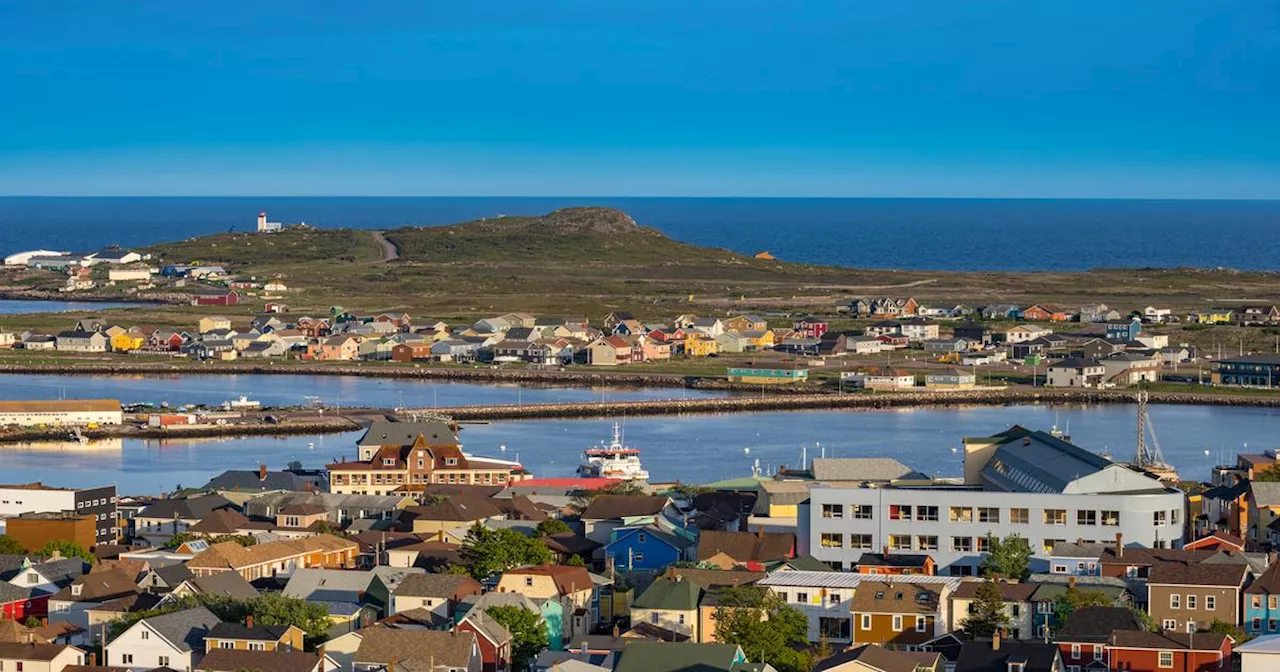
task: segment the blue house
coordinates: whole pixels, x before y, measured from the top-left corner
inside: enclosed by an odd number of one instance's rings
[[[694,546],[688,539],[668,532],[651,525],[615,528],[611,533],[609,542],[604,548],[606,556],[617,570],[658,572],[679,561],[692,559],[690,549]]]
[[[1100,543],[1081,543],[1059,542],[1054,545],[1049,558],[1049,573],[1057,575],[1082,576],[1100,576],[1099,558],[1108,546]]]
[[[1250,635],[1259,635],[1280,633],[1280,571],[1280,563],[1274,563],[1244,590],[1245,632]]]
[[[1126,342],[1135,340],[1141,332],[1142,326],[1140,320],[1135,318],[1127,322],[1109,322],[1105,324],[1106,332],[1106,338],[1109,340]]]

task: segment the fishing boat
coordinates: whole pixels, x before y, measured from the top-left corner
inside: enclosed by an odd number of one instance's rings
[[[233,400],[224,401],[223,406],[224,410],[258,410],[262,406],[260,401],[248,399],[246,396],[242,395],[237,399]]]
[[[647,481],[650,473],[643,468],[639,456],[639,450],[625,445],[623,441],[619,423],[614,423],[612,439],[607,446],[589,448],[582,453],[582,460],[577,472],[582,476],[637,481]]]

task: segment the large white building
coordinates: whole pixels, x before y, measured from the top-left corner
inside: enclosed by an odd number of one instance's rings
[[[4,265],[9,266],[26,266],[32,258],[39,257],[49,257],[68,256],[67,252],[40,249],[14,253],[4,257]]]
[[[0,401],[0,426],[84,426],[92,424],[103,425],[122,425],[123,415],[119,400],[96,399],[78,400],[61,400]]]
[[[1147,475],[1042,432],[1015,427],[994,437],[965,440],[965,475],[963,483],[940,483],[928,485],[814,484],[798,513],[798,554],[808,553],[840,570],[854,567],[864,552],[889,551],[929,553],[942,573],[964,576],[976,574],[990,535],[1001,538],[1015,534],[1027,540],[1033,553],[1032,572],[1048,572],[1048,557],[1055,543],[1070,541],[1098,542],[1116,538],[1116,534],[1149,547],[1180,547],[1183,538],[1184,494]]]

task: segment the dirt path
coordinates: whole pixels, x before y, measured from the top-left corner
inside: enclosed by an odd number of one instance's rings
[[[383,236],[384,231],[374,230],[370,232],[375,241],[382,247],[384,257],[383,261],[388,262],[396,259],[400,256],[397,247]]]

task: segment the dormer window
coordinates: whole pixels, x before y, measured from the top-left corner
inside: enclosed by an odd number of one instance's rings
[[[383,461],[383,465],[386,466],[393,466],[394,464],[394,459],[390,458],[384,458]]]
[[[457,458],[449,457],[450,458],[445,458],[444,462],[448,466],[454,466],[458,464]]]
[[[79,596],[82,594],[83,586],[79,584],[75,584],[71,586],[71,592],[73,596]]]

